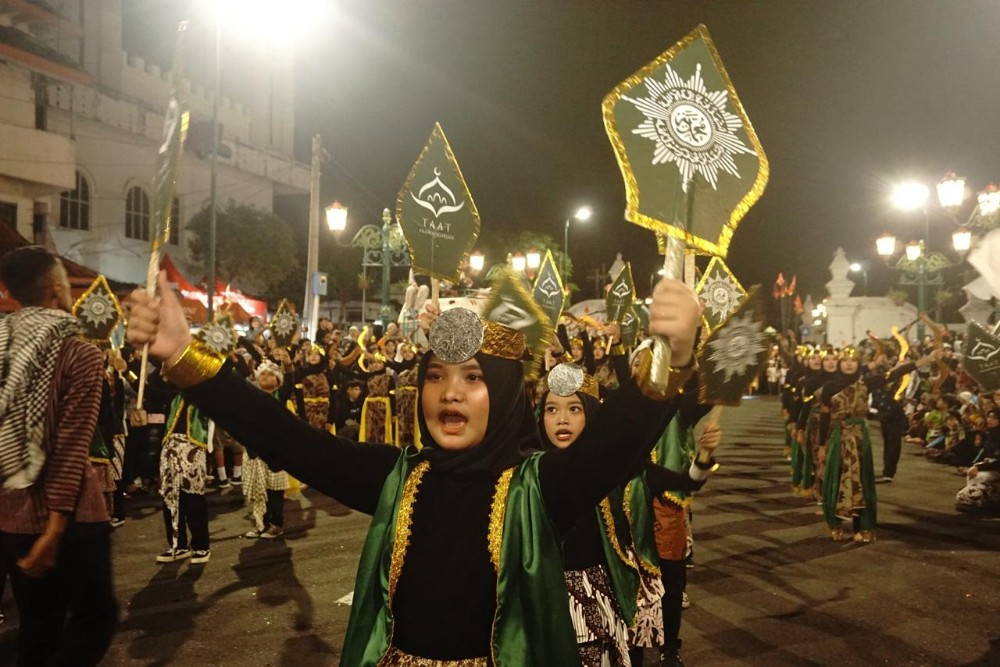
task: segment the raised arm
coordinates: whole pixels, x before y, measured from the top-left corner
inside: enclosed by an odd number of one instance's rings
[[[185,396],[239,441],[275,467],[287,470],[298,478],[352,508],[367,513],[373,513],[385,479],[399,455],[399,450],[389,446],[363,445],[314,429],[292,415],[274,398],[249,385],[216,355],[192,342],[183,310],[161,271],[159,280],[160,296],[152,299],[139,289],[131,295],[132,310],[127,335],[133,345],[150,344],[150,355],[163,361],[167,379],[184,390]]]

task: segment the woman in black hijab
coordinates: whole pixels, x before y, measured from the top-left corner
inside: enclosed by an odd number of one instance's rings
[[[654,401],[632,381],[610,399],[583,441],[571,450],[541,454],[537,428],[522,392],[522,359],[527,351],[523,335],[458,308],[440,317],[430,332],[432,352],[421,361],[419,425],[423,449],[361,444],[308,428],[263,394],[245,384],[205,348],[190,339],[179,304],[163,283],[159,300],[135,292],[129,334],[134,344],[151,343],[151,354],[167,360],[167,378],[183,387],[188,398],[276,469],[282,469],[354,509],[374,515],[359,566],[342,665],[359,666],[418,664],[508,667],[579,664],[572,628],[565,611],[566,596],[556,538],[627,476],[627,462],[650,449],[674,412],[673,398],[692,371],[673,371],[668,388]],[[691,291],[672,280],[658,286],[651,309],[651,331],[669,337],[679,365],[690,363],[700,309]]]

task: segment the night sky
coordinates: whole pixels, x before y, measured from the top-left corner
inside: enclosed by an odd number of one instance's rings
[[[994,68],[1000,60],[1000,4],[992,0],[741,0],[664,1],[660,2],[443,0],[356,0],[333,2],[335,12],[297,45],[297,141],[300,159],[307,162],[310,136],[320,132],[333,158],[324,171],[323,200],[339,199],[351,208],[351,229],[378,220],[382,207],[394,207],[395,196],[436,121],[442,123],[484,220],[480,239],[488,244],[491,231],[506,228],[544,230],[561,243],[564,220],[582,203],[594,206],[595,218],[571,229],[570,244],[579,282],[585,285],[583,274],[613,262],[616,250],[632,261],[637,284],[658,265],[652,233],[624,221],[624,185],[602,124],[600,105],[605,93],[701,23],[707,25],[770,161],[771,175],[766,191],[738,228],[727,261],[743,284],[772,284],[778,271],[797,276],[801,292],[821,296],[834,250],[842,245],[852,260],[871,260],[871,294],[884,294],[894,277],[874,253],[874,239],[888,229],[905,241],[922,235],[923,217],[893,211],[888,200],[893,183],[911,176],[932,185],[951,169],[965,176],[976,191],[1000,176],[1000,136],[997,132],[1000,93]],[[129,52],[155,49],[157,20],[171,36],[169,2],[126,2],[126,47]],[[934,203],[930,208],[932,248],[949,249],[953,224]]]

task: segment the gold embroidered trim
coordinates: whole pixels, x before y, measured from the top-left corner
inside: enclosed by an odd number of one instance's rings
[[[488,546],[491,560],[498,575],[500,570],[502,541],[506,509],[506,503],[511,479],[516,466],[504,471],[498,479],[491,508],[488,533]]]
[[[661,494],[661,498],[674,504],[682,508],[688,508],[691,504],[691,498],[682,498],[669,491],[666,491]]]
[[[380,663],[380,667],[487,667],[489,662],[487,657],[455,660],[440,660],[423,658],[406,653],[395,647],[391,647]]]
[[[659,567],[652,563],[650,563],[644,559],[636,546],[636,541],[634,532],[632,528],[634,524],[631,506],[631,501],[633,485],[637,483],[634,479],[625,486],[623,505],[623,509],[629,525],[630,532],[632,532],[633,548],[638,565],[649,574],[657,577],[662,576]]]
[[[164,369],[162,376],[174,385],[183,389],[198,384],[215,376],[221,370],[226,358],[201,341],[196,339],[189,344],[180,357],[169,369]]]
[[[413,506],[415,502],[418,489],[424,475],[431,465],[426,461],[421,461],[406,479],[396,519],[395,536],[389,570],[389,589],[390,601],[394,596],[396,585],[400,576],[409,542],[412,524]]]
[[[521,332],[501,324],[488,320],[483,320],[484,327],[483,342],[480,348],[482,353],[510,360],[523,360],[527,350],[526,336]]]
[[[633,569],[637,569],[633,560],[624,553],[620,544],[615,527],[609,499],[605,497],[600,504],[601,512],[607,536],[616,554],[622,562]]]

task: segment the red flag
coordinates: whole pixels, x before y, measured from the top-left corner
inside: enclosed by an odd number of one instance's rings
[[[772,295],[774,299],[778,299],[784,296],[784,292],[783,288],[784,284],[784,279],[782,273],[779,272],[777,279],[776,279],[774,287],[772,291]]]
[[[787,293],[790,295],[795,293],[796,280],[796,276],[793,275],[788,287]]]
[[[796,315],[802,315],[804,312],[804,308],[801,300],[799,296],[796,296],[794,300],[794,311]],[[794,284],[794,277],[793,282]]]
[[[779,286],[784,286],[785,282],[784,278],[783,277],[783,273],[779,272],[778,276],[776,280],[776,284]]]

